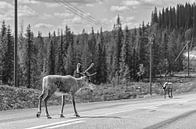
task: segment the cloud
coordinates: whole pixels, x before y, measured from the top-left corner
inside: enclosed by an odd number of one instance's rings
[[[51,3],[45,3],[45,5],[49,8],[56,8],[61,6],[61,4],[59,3],[53,3],[49,2]]]
[[[82,21],[81,17],[76,16],[71,20],[73,24],[81,24],[82,22]]]
[[[82,4],[95,3],[99,3],[103,1],[101,0],[62,0],[65,2],[74,3]],[[56,2],[61,0],[59,0],[55,1],[57,0],[35,0],[37,1],[49,3],[58,3]]]
[[[0,1],[0,9],[9,9],[13,8],[13,5],[9,3],[4,1]]]
[[[12,20],[13,20],[13,15],[9,13],[5,13],[7,14],[0,14],[0,19],[3,20],[7,21]]]
[[[66,13],[54,13],[54,16],[62,18],[73,17],[73,14],[68,12],[64,12]]]
[[[20,6],[19,9],[18,14],[19,12],[19,16],[33,16],[37,15],[36,11],[35,11],[28,6],[26,5],[22,6]]]
[[[88,3],[88,4],[85,5],[88,7],[94,7],[94,4],[93,4]]]
[[[111,6],[110,10],[114,12],[115,11],[124,11],[128,9],[128,7],[126,6]]]
[[[44,23],[39,23],[33,26],[36,28],[41,29],[50,29],[54,27],[53,25]]]
[[[73,16],[71,17],[68,18],[68,17],[63,20],[62,25],[63,26],[67,25],[70,26],[79,26],[77,25],[81,26],[87,21],[84,21],[81,17],[77,16]]]
[[[140,2],[136,0],[126,0],[121,3],[124,5],[129,6],[133,6],[140,5]]]
[[[40,2],[36,0],[18,0],[18,3],[21,4],[40,4]]]
[[[13,19],[13,14],[12,11],[13,13],[13,8],[14,8],[12,4],[9,3],[4,1],[0,1],[0,19],[3,20],[9,20]]]
[[[50,14],[45,13],[43,14],[42,14],[38,17],[41,19],[48,19],[54,17]]]
[[[15,19],[14,18],[14,8],[12,4],[5,2],[0,1],[0,19],[7,21]],[[18,15],[19,17],[30,16],[36,16],[37,14],[38,13],[29,7],[30,6],[24,5],[20,5],[18,11]]]

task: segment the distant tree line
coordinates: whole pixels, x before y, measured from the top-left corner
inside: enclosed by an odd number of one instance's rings
[[[92,72],[97,72],[96,76],[93,76],[91,81],[96,84],[107,83],[114,83],[118,84],[122,83],[126,83],[137,80],[140,63],[145,67],[144,77],[149,77],[149,55],[150,57],[149,48],[149,38],[153,33],[155,36],[152,46],[153,72],[153,76],[172,71],[179,71],[184,69],[182,54],[176,62],[174,61],[186,43],[185,41],[190,40],[194,41],[196,27],[196,8],[195,4],[187,4],[183,5],[177,5],[178,8],[172,7],[164,9],[158,13],[156,7],[151,16],[151,24],[146,24],[143,22],[138,28],[130,29],[128,27],[122,28],[122,27],[119,15],[113,29],[113,30],[109,32],[107,31],[103,32],[101,27],[97,33],[95,33],[93,27],[91,33],[86,33],[84,28],[81,34],[75,35],[68,26],[61,30],[48,34],[48,37],[42,37],[42,33],[39,31],[36,37],[31,29],[30,25],[28,26],[24,35],[22,33],[19,35],[18,56],[18,65],[19,69],[18,73],[20,86],[25,86],[29,88],[41,88],[41,81],[43,76],[50,74],[66,75],[68,74],[73,75],[75,69],[78,62],[82,63],[82,70],[86,69],[93,61],[95,65],[92,70]],[[0,34],[0,69],[3,83],[11,85],[13,84],[14,48],[14,43],[13,36],[9,27],[3,21]],[[193,41],[191,45],[196,46]]]

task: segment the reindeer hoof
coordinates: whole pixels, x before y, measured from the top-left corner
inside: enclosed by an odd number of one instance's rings
[[[79,117],[81,116],[77,114],[74,116]]]
[[[60,116],[60,118],[64,118],[65,117],[62,113]]]
[[[40,113],[38,112],[36,115],[37,119],[38,118],[40,117]]]
[[[53,118],[49,115],[47,115],[48,120],[49,119],[51,119]]]

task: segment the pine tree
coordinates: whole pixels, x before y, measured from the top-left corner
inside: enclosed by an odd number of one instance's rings
[[[70,35],[69,39],[70,37],[70,41],[68,49],[67,58],[66,63],[67,61],[66,65],[67,63],[67,70],[66,68],[67,74],[72,75],[73,75],[75,68],[75,67],[77,63],[75,61],[75,53],[73,41],[73,35]]]
[[[98,84],[102,83],[106,83],[107,79],[107,71],[106,56],[106,50],[104,42],[103,31],[102,33],[102,28],[101,28],[98,40],[97,48],[96,53],[96,73],[98,73],[94,76],[96,76],[96,83]]]
[[[20,34],[18,40],[18,67],[19,65],[18,70],[18,82],[19,86],[22,85],[20,86],[25,86],[26,84],[25,66],[26,50],[25,36],[24,38],[23,34]]]
[[[122,48],[121,52],[121,56],[120,71],[120,75],[122,79],[126,81],[126,82],[130,80],[130,76],[129,63],[129,57],[130,59],[129,50],[129,33],[128,26],[126,26],[125,29],[124,39],[123,44],[121,50]]]
[[[115,76],[115,80],[116,79],[118,84],[119,84],[120,78],[119,79],[120,75],[120,65],[121,57],[120,53],[121,55],[122,40],[123,35],[121,25],[120,18],[118,15],[117,20],[117,24],[115,25],[114,32],[114,44],[115,42],[114,46],[114,50],[115,54],[114,52],[113,65],[113,72]]]
[[[135,67],[137,66],[137,62],[138,54],[137,56],[135,48],[136,46],[136,40],[137,32],[136,28],[135,28],[131,35],[131,40],[130,51],[131,49],[130,56],[130,61],[129,65],[130,73],[130,79],[135,80],[136,78],[137,69],[136,71],[137,68]]]
[[[176,38],[177,40],[177,32],[175,28],[171,33],[169,38],[168,45],[168,54],[169,68],[169,72],[174,71],[175,70],[175,66],[174,61],[178,54],[177,53]]]
[[[34,49],[33,42],[33,32],[31,31],[31,27],[29,24],[26,31],[26,39],[25,54],[25,73],[27,88],[31,88],[32,86],[32,82],[31,84],[32,80],[32,69],[34,61],[33,60],[33,53]]]
[[[193,11],[193,40],[192,43],[193,41],[193,46],[196,46],[196,6],[194,6]]]
[[[156,24],[154,23],[158,23],[158,17],[157,12],[157,8],[155,7],[153,14],[152,12],[151,21],[151,25]]]
[[[5,84],[9,84],[9,85],[13,84],[13,80],[14,68],[13,70],[14,66],[14,45],[13,38],[11,34],[10,26],[8,26],[6,40],[7,45],[6,45],[7,47],[5,48],[7,48],[5,52],[5,54],[3,60],[3,73],[2,82]]]
[[[96,40],[94,32],[94,30],[92,27],[92,31],[89,37],[88,44],[89,49],[90,53],[90,58],[91,62],[94,62],[95,61],[95,57],[96,45]]]
[[[7,48],[6,44],[7,46],[6,41],[6,37],[7,29],[5,23],[5,21],[3,21],[1,30],[0,41],[0,72],[1,70],[0,75],[4,74],[2,73],[3,69],[2,66],[3,68],[3,61],[4,63],[3,59],[5,58],[5,50],[7,50],[6,46]]]
[[[50,37],[50,44],[48,54],[48,74],[50,75],[54,75],[55,73],[55,53],[53,52],[55,52],[54,48],[54,44],[52,39]]]
[[[61,30],[60,40],[60,44],[58,46],[58,56],[57,60],[58,58],[57,63],[57,73],[61,75],[65,75],[64,61],[63,56],[64,58],[64,51],[63,47],[64,43],[63,39],[64,37],[63,38],[63,33]]]
[[[81,43],[80,41],[81,48],[80,48],[82,51],[81,61],[82,63],[82,68],[85,69],[91,64],[89,63],[93,63],[92,62],[90,54],[91,55],[89,48],[88,39],[88,35],[85,31],[84,29],[81,36]]]
[[[39,65],[38,68],[40,72],[43,72],[45,56],[45,52],[44,47],[45,47],[44,44],[44,40],[41,33],[42,32],[38,32],[38,35],[36,39],[35,38],[35,43],[37,50],[38,48],[38,54],[37,55],[38,59],[37,57],[38,65]]]

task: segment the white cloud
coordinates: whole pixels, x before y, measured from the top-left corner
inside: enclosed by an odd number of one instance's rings
[[[9,14],[11,13],[7,13],[5,14],[0,14],[0,19],[3,20],[8,21],[13,19],[13,15]]]
[[[136,0],[125,0],[127,1],[123,1],[122,4],[128,6],[133,6],[140,5],[140,2]]]
[[[71,23],[77,24],[81,24],[82,22],[82,21],[81,17],[75,16],[71,21],[73,22]]]
[[[87,7],[94,7],[94,4],[88,4],[90,3],[86,4]]]
[[[113,11],[123,11],[128,9],[128,7],[126,6],[111,6],[110,10]]]
[[[56,8],[61,6],[60,2],[59,4],[57,3],[53,3],[49,2],[51,3],[45,3],[45,7],[46,6],[49,8]]]
[[[34,0],[18,0],[18,3],[21,4],[39,4],[41,2]]]
[[[19,16],[33,16],[37,15],[36,11],[35,11],[28,6],[26,5],[24,6],[20,6],[19,9],[18,14],[19,12]]]
[[[52,15],[50,14],[45,13],[43,14],[42,14],[38,17],[41,19],[47,19],[52,18]]]
[[[4,1],[0,1],[0,19],[3,20],[7,21],[12,20],[14,15],[13,16],[13,12],[14,6],[13,5],[9,3]]]
[[[68,12],[64,12],[66,13],[54,13],[54,16],[62,18],[73,17],[73,14]]]
[[[13,8],[13,5],[4,1],[0,1],[0,9],[9,9]]]
[[[36,28],[43,29],[50,29],[54,27],[53,25],[44,23],[39,23],[33,26]]]
[[[134,19],[134,17],[132,16],[130,17],[126,17],[125,20],[127,22],[133,21]]]
[[[12,4],[5,2],[0,1],[0,19],[7,21],[12,20],[13,20],[14,16],[14,8]],[[24,6],[19,6],[18,12],[18,16],[20,17],[27,16],[34,16],[38,14],[32,9],[26,5],[22,5]]]

